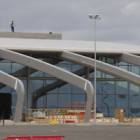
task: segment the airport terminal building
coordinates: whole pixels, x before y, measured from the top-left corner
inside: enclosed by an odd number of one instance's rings
[[[39,109],[66,109],[67,102],[86,102],[87,100],[88,84],[91,83],[94,89],[94,41],[74,41],[62,40],[62,34],[46,34],[24,33],[10,33],[0,32],[0,70],[9,75],[22,81],[25,90],[24,93],[24,100],[22,108],[22,113],[24,114],[28,108]],[[115,108],[124,108],[125,112],[125,117],[140,117],[140,56],[140,46],[136,45],[116,43],[106,42],[97,42],[97,74],[96,72],[97,82],[96,94],[97,103],[96,112],[102,112],[105,117],[115,117]],[[11,110],[10,114],[15,114],[15,112],[17,101],[17,89],[18,85],[17,81],[13,86],[9,86],[2,81],[4,80],[8,81],[8,79],[0,77],[1,78],[0,89],[0,97],[1,107],[4,102],[10,105]],[[27,61],[21,57],[28,56]],[[41,60],[43,65],[38,65]],[[33,60],[28,61],[31,57]],[[2,115],[2,110],[1,108],[0,112]],[[74,75],[76,79],[74,80]]]

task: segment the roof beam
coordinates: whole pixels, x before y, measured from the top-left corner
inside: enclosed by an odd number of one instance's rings
[[[21,120],[22,111],[24,98],[24,90],[25,92],[23,84],[19,79],[12,76],[8,74],[1,71],[0,72],[0,82],[6,85],[11,87],[12,88],[16,90],[17,94],[17,98],[16,109],[14,118],[14,122],[20,122]]]
[[[125,62],[132,63],[132,64],[140,66],[140,57],[132,54],[126,53],[121,54],[123,55],[116,56],[117,59]]]
[[[104,72],[109,74],[120,78],[129,82],[138,86],[140,86],[140,76],[132,73],[128,71],[122,69],[111,65],[100,61],[96,60],[96,64],[97,70]],[[70,52],[64,51],[64,52],[60,54],[60,58],[64,58],[63,59],[77,63],[91,68],[94,68],[95,62],[95,60],[87,57],[85,56],[84,56]]]
[[[87,80],[83,78],[65,70],[50,64],[34,58],[15,52],[3,49],[0,49],[0,56],[1,58],[16,62],[38,70],[43,72],[46,73],[47,73],[56,77],[67,82],[76,86],[82,89],[86,92],[87,96],[87,102],[86,109],[85,113],[84,122],[89,122],[90,117],[91,113],[92,104],[93,98],[93,92],[94,92],[92,84]]]
[[[49,93],[47,93],[47,92],[52,90],[56,88],[60,88],[60,87],[65,85],[66,83],[67,85],[67,82],[59,80],[54,81],[56,82],[50,84],[43,87],[41,87],[34,92],[33,91],[32,102],[32,108],[36,108],[37,106],[37,102],[38,98],[39,98]],[[73,72],[75,74],[79,76],[83,76],[85,73],[85,68],[84,68],[77,70]],[[92,68],[90,71],[94,71]]]

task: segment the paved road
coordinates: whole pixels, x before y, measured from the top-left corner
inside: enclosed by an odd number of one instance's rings
[[[0,140],[3,140],[5,137],[10,136],[15,136],[40,135],[65,135],[65,136],[64,140],[140,140],[140,125],[67,125],[63,124],[63,125],[38,125],[26,126],[28,125],[19,126],[14,125],[8,126],[0,126]]]

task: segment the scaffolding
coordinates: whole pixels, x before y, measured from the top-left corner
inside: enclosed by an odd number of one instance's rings
[[[85,110],[86,108],[86,102],[67,102],[67,110]],[[94,101],[92,104],[92,111],[94,108]]]
[[[68,113],[67,109],[26,109],[26,121],[34,120],[33,119],[33,112],[41,112],[45,113],[45,116],[49,116],[62,115],[67,115]]]

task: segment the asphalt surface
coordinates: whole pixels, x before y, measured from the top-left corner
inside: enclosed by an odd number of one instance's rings
[[[7,136],[26,136],[49,135],[65,135],[65,136],[64,140],[140,140],[140,125],[86,125],[64,124],[56,124],[54,125],[33,125],[29,126],[25,125],[18,125],[4,126],[0,126],[0,140],[4,140]]]

